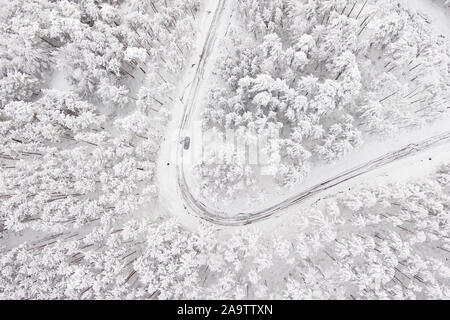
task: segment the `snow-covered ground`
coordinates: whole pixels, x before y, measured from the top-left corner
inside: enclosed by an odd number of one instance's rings
[[[95,1],[59,2],[35,0],[28,3],[11,3],[1,16],[14,16],[14,23],[1,22],[0,62],[7,72],[0,73],[0,129],[3,145],[0,155],[0,298],[13,299],[398,299],[432,298],[443,299],[450,297],[449,241],[450,145],[450,113],[415,130],[405,130],[390,138],[372,137],[361,146],[334,163],[315,163],[309,176],[294,188],[284,189],[262,179],[260,184],[262,200],[250,203],[242,199],[225,204],[201,197],[194,156],[201,148],[201,121],[210,89],[223,81],[217,74],[217,61],[231,48],[230,31],[246,32],[236,8],[238,0],[172,1]],[[450,11],[438,0],[404,0],[427,19],[434,35],[450,38]],[[266,4],[276,7],[284,1],[267,0]],[[258,7],[263,1],[239,0]],[[72,40],[71,25],[81,33]],[[185,137],[191,137],[189,149],[185,150]],[[34,88],[34,73],[41,82]],[[56,62],[60,70],[44,64]],[[179,73],[170,71],[177,61]],[[135,58],[128,61],[124,51]],[[348,12],[350,1],[341,12]],[[15,47],[31,51],[9,50]]]
[[[195,226],[198,220],[195,216],[195,210],[182,200],[181,192],[188,192],[200,202],[208,207],[232,216],[240,212],[257,212],[281,202],[328,179],[357,166],[402,148],[411,143],[422,141],[449,131],[450,114],[448,114],[432,124],[412,130],[404,130],[394,137],[388,139],[372,137],[366,141],[363,146],[336,162],[329,164],[315,165],[310,174],[301,184],[290,189],[274,186],[272,181],[265,182],[261,180],[259,186],[262,190],[262,201],[249,201],[245,199],[238,199],[225,205],[200,198],[199,179],[194,175],[192,154],[196,148],[202,148],[198,144],[201,119],[204,105],[207,97],[208,91],[217,80],[215,74],[216,63],[227,48],[226,39],[230,26],[239,25],[234,14],[235,9],[233,1],[226,1],[224,11],[217,23],[216,39],[205,64],[199,88],[195,88],[195,101],[188,113],[188,126],[181,134],[177,133],[182,120],[181,109],[187,107],[185,103],[195,75],[196,68],[202,47],[206,40],[208,27],[202,28],[196,42],[197,54],[193,55],[191,66],[182,77],[177,90],[179,97],[172,109],[172,118],[168,128],[165,140],[162,145],[158,166],[158,172],[161,202],[171,204],[167,211],[171,214],[177,216],[189,226]],[[433,2],[431,6],[421,1],[411,1],[410,5],[413,10],[423,13],[424,18],[429,17],[430,25],[435,35],[444,35],[448,39],[449,34],[448,23],[448,11]],[[192,137],[190,150],[183,152],[183,161],[181,168],[188,191],[180,189],[176,166],[176,162],[180,161],[177,152],[180,147],[180,141],[186,136]],[[202,25],[207,26],[211,24],[213,13],[219,1],[210,1],[202,10]],[[413,164],[415,158],[401,160],[402,163]],[[372,177],[376,174],[377,170],[367,175]],[[425,164],[421,162],[419,166]]]
[[[198,66],[202,59],[202,54],[215,13],[222,1],[216,0],[202,2],[202,6],[199,13],[199,25],[202,26],[198,31],[193,50],[192,56],[187,65],[188,66],[184,73],[180,75],[176,91],[176,98],[174,103],[171,107],[171,119],[166,129],[166,134],[161,144],[157,168],[157,176],[159,192],[159,197],[161,205],[160,209],[170,214],[180,218],[184,225],[191,228],[198,226],[198,218],[190,214],[182,199],[178,181],[177,161],[179,161],[177,151],[184,136],[195,135],[185,132],[180,136],[180,126],[182,122],[185,108],[188,101],[194,79],[196,75]],[[207,61],[206,71],[211,65],[211,57]],[[230,4],[232,1],[225,1],[225,4]],[[189,166],[186,166],[188,170],[193,169]],[[195,124],[191,120],[190,124]],[[191,130],[195,129],[191,126]]]

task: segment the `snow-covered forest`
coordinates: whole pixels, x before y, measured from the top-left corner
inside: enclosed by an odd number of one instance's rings
[[[214,129],[223,134],[228,130],[234,130],[239,139],[251,141],[260,136],[266,136],[269,142],[261,147],[269,169],[264,172],[275,179],[275,184],[283,186],[295,186],[310,174],[311,167],[319,163],[336,161],[349,154],[373,136],[388,138],[396,135],[399,131],[426,124],[448,112],[450,89],[448,40],[440,36],[430,35],[426,21],[416,12],[402,5],[403,1],[393,0],[369,1],[307,1],[267,0],[263,1],[241,0],[238,4],[239,16],[247,33],[236,31],[230,37],[230,50],[219,60],[217,73],[223,81],[211,89],[203,117],[204,130]],[[223,194],[233,196],[255,179],[244,173],[252,171],[257,177],[258,169],[245,167],[230,155],[223,163],[235,165],[241,179],[225,179],[229,187],[235,185],[237,191]],[[207,160],[199,164],[201,177],[207,182],[202,185],[202,193],[208,198],[214,193],[207,178],[227,175]]]
[[[289,227],[281,225],[268,234],[256,229],[231,231],[221,234],[212,226],[204,225],[194,231],[186,230],[172,219],[131,219],[117,227],[97,226],[86,232],[62,232],[18,246],[3,253],[0,261],[2,266],[0,273],[1,298],[28,299],[111,299],[151,299],[208,298],[231,299],[255,298],[288,299],[437,299],[448,298],[450,294],[450,267],[448,263],[450,252],[450,233],[448,211],[450,207],[450,165],[445,165],[430,177],[406,182],[363,187],[325,202],[320,207],[300,210],[290,217]]]
[[[431,0],[0,0],[0,299],[450,299],[450,285],[450,9],[448,1]],[[212,149],[201,145],[195,131],[214,137]]]
[[[110,224],[122,216],[131,214],[157,197],[157,188],[154,183],[154,171],[161,135],[168,118],[168,110],[173,88],[173,73],[181,70],[191,47],[195,31],[193,23],[199,3],[195,1],[128,1],[120,5],[121,1],[67,1],[51,2],[45,1],[14,1],[5,3],[2,10],[1,98],[0,123],[2,149],[0,154],[2,159],[0,217],[5,229],[17,231],[27,228],[54,232],[80,227],[87,223],[98,220]],[[58,72],[63,72],[66,83],[63,90],[52,88],[51,77]]]

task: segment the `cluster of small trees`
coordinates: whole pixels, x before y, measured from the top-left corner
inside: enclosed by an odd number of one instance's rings
[[[49,22],[47,16],[39,14],[50,8],[51,4],[46,2],[38,1],[3,1],[2,6],[0,29],[0,108],[11,101],[27,100],[38,94],[48,72],[54,63],[52,52],[47,43],[40,38],[40,32],[49,27]]]
[[[35,0],[31,1],[18,0],[5,3],[2,11],[1,36],[0,102],[3,106],[10,101],[29,99],[40,92],[40,87],[45,86],[46,78],[55,67],[63,70],[75,93],[84,98],[113,107],[122,107],[135,98],[130,96],[129,81],[157,71],[161,74],[166,70],[173,72],[182,68],[186,55],[192,46],[193,24],[199,5],[197,0],[188,1],[162,0],[145,1],[137,0],[124,3],[107,1],[85,0],[76,2]]]
[[[193,40],[195,15],[199,8],[198,1],[102,1],[93,0],[73,1],[9,1],[2,12],[0,43],[0,127],[2,148],[0,152],[0,224],[2,229],[18,231],[26,229],[54,231],[78,228],[96,221],[108,225],[120,217],[131,214],[157,197],[157,189],[153,182],[155,164],[173,90],[170,75],[182,69]],[[67,91],[48,89],[55,66],[62,71],[70,85]]]
[[[348,288],[346,294],[354,298],[372,298],[380,299],[389,298],[402,299],[433,298],[437,299],[448,298],[450,270],[446,261],[450,252],[448,217],[449,211],[448,182],[444,177],[449,174],[450,166],[446,165],[440,171],[435,178],[416,181],[363,188],[339,198],[333,202],[318,215],[313,212],[312,221],[318,217],[317,223],[324,231],[319,233],[319,237],[323,237],[316,259],[328,259],[328,267],[323,263],[323,272]]]
[[[2,254],[1,263],[3,270],[0,277],[0,293],[3,299],[84,299],[94,298],[103,299],[121,299],[146,297],[145,290],[133,289],[133,263],[141,253],[145,242],[142,238],[146,231],[150,231],[148,224],[129,221],[120,228],[114,229],[98,227],[88,232],[76,232],[58,233],[45,238],[40,241],[19,246]]]
[[[205,156],[203,161],[194,168],[196,173],[202,181],[200,188],[200,192],[202,196],[213,201],[218,201],[223,200],[223,197],[227,198],[231,198],[235,197],[237,193],[247,193],[254,183],[252,176],[252,169],[230,149],[223,149],[211,152]],[[220,194],[222,197],[218,198]]]
[[[401,183],[366,186],[331,200],[326,200],[317,207],[294,215],[286,226],[281,226],[270,234],[264,234],[256,229],[221,232],[207,225],[194,232],[186,231],[174,220],[133,219],[117,227],[100,226],[86,232],[62,232],[38,241],[3,252],[0,258],[0,298],[82,299],[103,298],[136,299],[211,298],[232,299],[255,298],[312,299],[439,299],[450,298],[450,270],[447,261],[450,250],[450,230],[448,225],[450,202],[450,165],[444,165],[433,177]]]
[[[76,1],[20,0],[2,3],[0,30],[0,188],[0,231],[2,240],[17,236],[29,239],[44,234],[49,235],[36,243],[25,240],[14,242],[11,249],[4,240],[0,244],[2,273],[0,277],[0,294],[3,299],[102,298],[151,298],[160,294],[146,293],[153,283],[159,282],[168,270],[161,266],[159,274],[150,261],[156,252],[154,245],[165,245],[159,236],[166,225],[133,219],[140,208],[150,206],[158,195],[154,179],[155,164],[174,85],[171,75],[181,70],[192,46],[199,1],[157,0],[110,1],[88,0]],[[60,70],[71,86],[65,91],[51,89],[51,80],[56,69]],[[152,269],[136,286],[138,270],[143,276],[148,268]],[[185,233],[187,240],[182,242],[190,250],[189,234]],[[163,292],[168,296],[172,286]],[[153,233],[158,235],[156,239],[150,238]]]
[[[422,18],[407,9],[398,0],[365,1],[361,2],[340,0],[306,1],[268,0],[261,1],[241,0],[237,5],[250,37],[245,39],[242,32],[231,33],[231,52],[219,61],[220,76],[227,84],[211,90],[203,120],[205,130],[216,128],[224,132],[231,129],[244,136],[248,130],[268,137],[275,148],[266,149],[268,158],[274,151],[280,154],[278,168],[274,173],[276,181],[283,186],[295,185],[308,174],[311,162],[337,160],[362,144],[363,138],[368,135],[392,135],[400,129],[421,124],[447,111],[450,83],[448,73],[449,54],[444,39],[431,36]]]
[[[156,187],[152,184],[154,163],[158,149],[158,137],[153,136],[151,129],[151,121],[143,116],[136,119],[130,116],[116,121],[115,125],[121,130],[121,134],[115,135],[105,130],[107,123],[104,116],[98,115],[94,106],[73,94],[54,90],[46,90],[41,98],[34,102],[17,101],[9,103],[0,112],[0,126],[2,149],[0,155],[2,162],[0,193],[0,217],[7,229],[18,231],[26,228],[56,230],[82,226],[88,222],[100,219],[107,221],[124,214],[129,214],[144,203],[152,199],[149,194],[156,198]]]

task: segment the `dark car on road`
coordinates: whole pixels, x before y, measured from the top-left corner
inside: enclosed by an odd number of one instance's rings
[[[187,150],[189,149],[190,145],[190,137],[185,137],[183,144],[184,144],[184,149]]]

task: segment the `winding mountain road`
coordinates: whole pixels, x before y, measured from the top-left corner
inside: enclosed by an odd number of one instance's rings
[[[308,199],[345,182],[380,168],[424,151],[436,146],[450,142],[450,131],[424,140],[417,143],[409,144],[402,148],[352,168],[307,189],[276,204],[259,211],[251,212],[242,212],[230,217],[224,212],[210,207],[195,197],[189,189],[184,170],[184,156],[186,152],[183,148],[183,144],[179,143],[192,129],[193,110],[198,102],[199,93],[204,85],[203,80],[206,65],[217,39],[217,30],[222,21],[224,9],[231,1],[219,0],[210,24],[196,70],[190,83],[189,95],[183,106],[181,121],[178,127],[178,138],[167,148],[177,148],[175,168],[178,193],[182,199],[184,209],[202,219],[221,226],[239,226],[251,224],[268,218]],[[171,191],[169,196],[173,198],[175,190]]]

